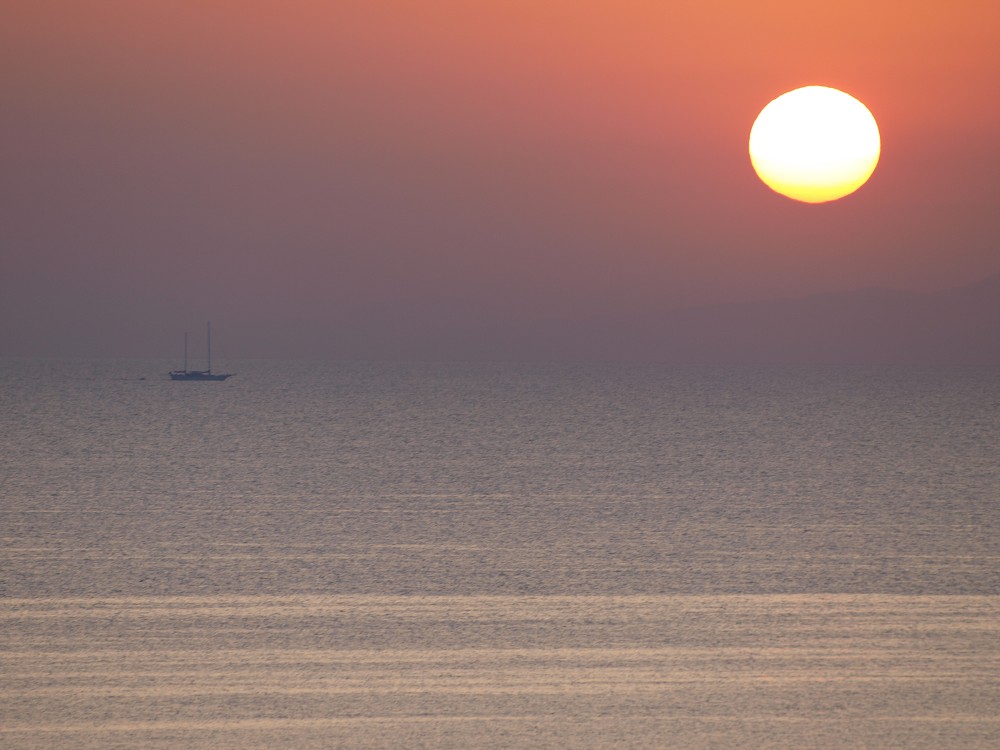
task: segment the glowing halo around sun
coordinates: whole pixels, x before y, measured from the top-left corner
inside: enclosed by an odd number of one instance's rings
[[[868,108],[855,98],[837,89],[821,86],[807,86],[786,93],[770,102],[759,114],[750,132],[749,153],[753,168],[764,183],[778,193],[803,202],[820,203],[838,199],[855,191],[869,179],[879,160],[881,144],[877,123]]]

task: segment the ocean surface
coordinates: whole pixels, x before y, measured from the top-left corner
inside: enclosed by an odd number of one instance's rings
[[[170,382],[172,362],[0,360],[0,747],[7,748],[874,748],[1000,748],[1000,371],[901,368],[701,368],[233,362],[239,374],[225,383]]]

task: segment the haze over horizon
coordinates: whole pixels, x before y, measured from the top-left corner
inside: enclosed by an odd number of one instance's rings
[[[820,351],[808,328],[778,343],[765,319],[741,327],[715,318],[679,333],[675,311],[754,301],[792,300],[878,287],[925,295],[982,282],[1000,271],[1000,215],[995,211],[1000,154],[1000,100],[987,94],[1000,77],[1000,7],[983,0],[964,0],[937,8],[853,0],[822,9],[789,0],[747,4],[724,0],[671,8],[649,3],[461,2],[262,2],[74,2],[17,0],[5,9],[0,44],[0,356],[175,356],[181,333],[215,323],[220,351],[231,357],[375,358],[510,358],[669,359],[681,340],[700,337],[690,359],[850,359],[866,348]],[[859,97],[879,120],[883,158],[869,183],[845,199],[816,207],[776,196],[756,179],[747,157],[747,135],[759,110],[781,92],[807,84],[833,85]],[[955,356],[922,336],[927,320],[905,316],[879,330],[911,361]],[[981,330],[969,342],[995,361],[993,306],[985,306]],[[716,356],[726,337],[739,340],[727,356]]]

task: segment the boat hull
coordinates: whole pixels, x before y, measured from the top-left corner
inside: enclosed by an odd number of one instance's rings
[[[213,373],[205,371],[171,371],[169,374],[171,380],[180,381],[223,381],[232,376],[232,373]]]

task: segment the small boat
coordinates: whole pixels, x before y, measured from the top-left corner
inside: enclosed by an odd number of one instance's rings
[[[188,336],[186,331],[184,335],[184,365],[183,369],[168,372],[171,380],[184,381],[224,381],[235,373],[212,373],[211,368],[211,331],[210,322],[207,325],[207,368],[204,370],[187,370],[187,350]]]

